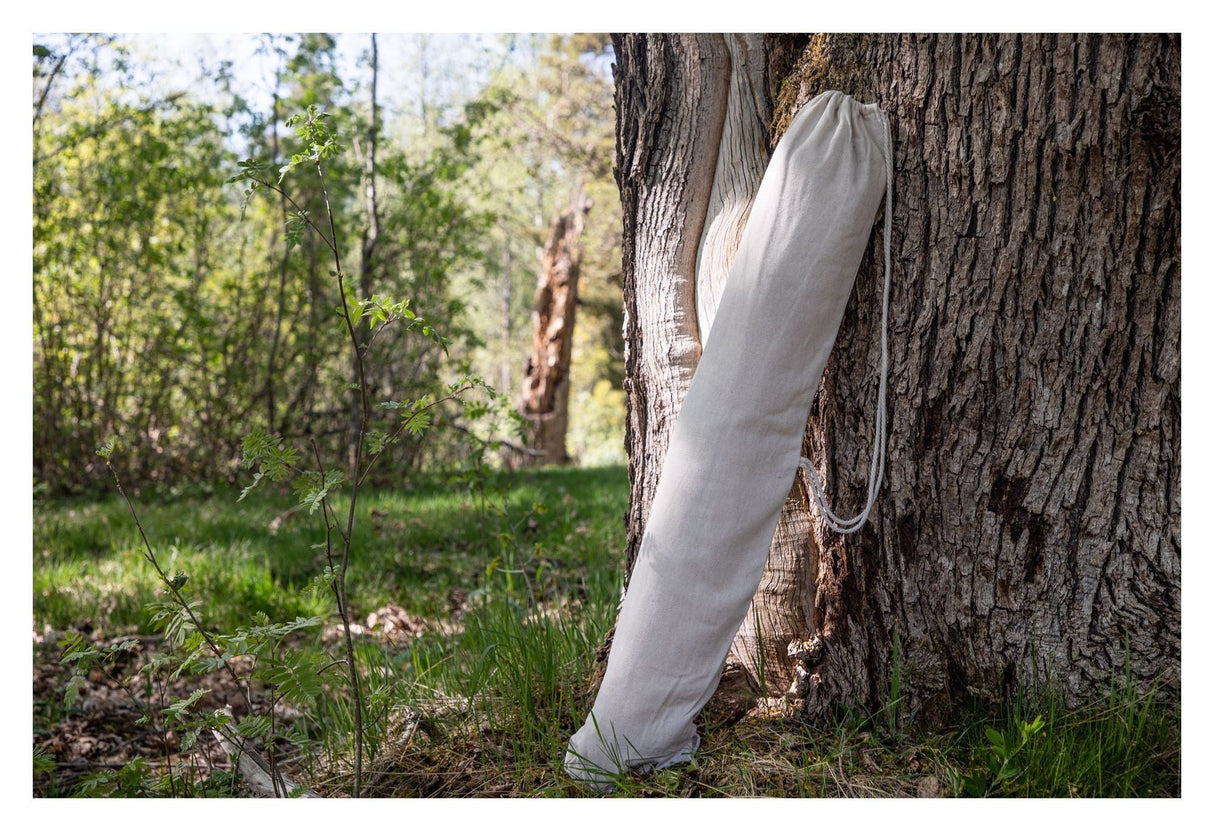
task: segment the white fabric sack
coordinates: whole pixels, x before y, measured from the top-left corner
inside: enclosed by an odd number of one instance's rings
[[[588,720],[571,739],[564,767],[571,776],[601,785],[630,768],[663,767],[689,760],[700,742],[692,721],[716,688],[726,655],[760,580],[777,521],[797,469],[803,432],[820,377],[833,345],[887,182],[892,181],[887,119],[876,104],[861,104],[843,93],[827,92],[809,101],[796,116],[770,159],[729,274],[709,337],[674,426],[640,551],[618,621],[603,682]],[[877,459],[884,432],[884,409],[881,405],[868,509],[880,484]],[[856,531],[859,518],[840,522]],[[888,305],[888,209],[886,301]]]

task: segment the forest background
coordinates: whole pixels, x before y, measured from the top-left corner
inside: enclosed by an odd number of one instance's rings
[[[35,78],[34,337],[35,492],[77,492],[98,486],[98,437],[116,437],[128,447],[127,474],[133,484],[231,481],[239,470],[239,441],[253,424],[285,437],[314,436],[328,452],[350,442],[352,414],[341,386],[349,359],[329,330],[339,297],[314,234],[292,241],[282,226],[297,208],[320,214],[321,189],[313,183],[280,200],[243,200],[242,186],[228,182],[243,158],[280,158],[295,140],[284,120],[311,106],[329,113],[347,149],[328,176],[339,240],[349,242],[360,296],[406,299],[418,313],[442,324],[447,346],[390,335],[376,349],[394,358],[368,381],[374,401],[434,394],[455,377],[479,376],[504,396],[517,398],[532,339],[531,314],[541,251],[551,218],[584,189],[593,206],[585,223],[577,326],[574,331],[569,453],[585,465],[624,461],[618,198],[612,178],[611,43],[603,36],[469,35],[380,35],[373,56],[370,35],[245,36],[236,45],[248,54],[240,66],[201,53],[199,37],[48,38],[43,78]],[[408,468],[453,464],[465,446],[458,429],[409,440],[396,459]],[[457,417],[450,406],[433,413],[439,424]],[[383,465],[379,475],[387,481],[401,472]]]

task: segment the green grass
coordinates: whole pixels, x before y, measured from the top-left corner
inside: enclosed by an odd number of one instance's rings
[[[627,480],[622,467],[597,469],[532,471],[491,478],[475,489],[437,476],[399,488],[365,491],[361,496],[349,584],[354,622],[392,603],[431,630],[401,643],[365,639],[358,645],[371,707],[367,744],[372,757],[391,745],[399,711],[433,712],[435,700],[460,701],[459,713],[509,737],[508,746],[488,755],[511,760],[511,771],[555,769],[543,752],[555,753],[574,721],[584,717],[580,704],[594,652],[612,621],[620,587]],[[189,575],[186,590],[206,628],[223,634],[251,624],[259,612],[276,622],[318,614],[330,628],[338,622],[330,595],[300,591],[326,564],[317,546],[324,533],[317,516],[300,511],[274,524],[294,503],[289,495],[264,490],[236,503],[237,490],[227,495],[133,497],[140,520],[165,571]],[[94,639],[154,631],[147,606],[164,596],[124,501],[117,497],[36,502],[34,564],[34,629],[87,631]],[[318,779],[336,774],[323,768],[348,752],[353,719],[340,684],[319,697],[292,739],[305,750],[304,768]],[[36,706],[41,726],[73,715],[53,699]],[[293,644],[303,654],[324,648],[318,631],[311,640]]]
[[[496,515],[503,505],[489,497],[483,512],[475,494],[437,478],[418,486],[364,492],[360,500],[350,582],[352,608],[363,615],[392,602],[423,618],[446,615],[452,591],[469,592],[485,587],[487,569],[507,544],[516,560],[532,569],[526,577],[548,592],[616,579],[628,489],[623,468],[521,473],[506,502],[507,516]],[[324,541],[318,516],[301,511],[283,521],[275,534],[269,524],[293,506],[291,495],[257,490],[239,504],[233,493],[197,498],[134,498],[138,514],[166,571],[188,573],[195,593],[205,599],[208,624],[222,630],[244,624],[259,610],[276,619],[318,613],[322,606],[298,593],[323,567],[323,556],[312,547]],[[98,500],[45,501],[34,504],[34,624],[59,629],[89,625],[123,629],[147,627],[146,604],[159,596],[159,584],[144,559],[138,532],[122,500],[116,495]],[[514,540],[501,541],[502,533],[512,533]],[[521,583],[525,575],[510,575]]]
[[[627,474],[619,467],[588,470],[540,470],[488,482],[485,494],[439,477],[362,494],[350,579],[354,619],[393,603],[426,626],[400,640],[361,639],[358,647],[368,700],[366,793],[375,796],[585,796],[588,792],[559,774],[567,740],[589,713],[588,677],[619,600]],[[689,766],[621,778],[614,796],[990,796],[1043,797],[1174,796],[1179,794],[1179,710],[1175,704],[1115,684],[1104,701],[1072,711],[1047,691],[997,707],[973,708],[944,729],[925,730],[901,718],[902,678],[893,678],[883,707],[843,710],[831,725],[808,726],[792,718],[749,718],[729,726],[704,723],[702,752]],[[300,591],[324,565],[316,549],[321,534],[316,517],[297,512],[271,532],[270,523],[292,505],[291,497],[266,490],[238,503],[232,494],[135,498],[140,517],[167,571],[186,573],[206,626],[223,633],[248,625],[257,611],[278,622],[315,614],[335,624],[332,599]],[[150,631],[146,604],[161,597],[127,508],[119,499],[40,501],[34,505],[34,629],[87,630],[94,636]],[[348,793],[353,718],[340,672],[332,672],[321,695],[291,723],[291,754],[299,776],[322,793]],[[35,703],[36,793],[78,793],[82,780],[56,770],[56,759],[45,748],[56,724],[88,718],[53,695]],[[94,792],[147,789],[150,773],[136,766],[103,771]],[[214,772],[190,787],[197,794],[230,793],[232,780]],[[303,655],[336,652],[313,630],[293,645]],[[1021,732],[1040,715],[1042,727]],[[50,645],[41,660],[57,660]]]
[[[1103,700],[1072,710],[1064,706],[1061,696],[1048,690],[1032,698],[1022,697],[995,712],[976,715],[959,737],[956,756],[970,773],[964,776],[955,771],[953,786],[962,794],[1044,798],[1077,797],[1131,798],[1178,795],[1180,760],[1180,712],[1173,704],[1160,702],[1154,692],[1139,693],[1117,683]],[[1005,780],[996,775],[1001,768],[1008,772]]]

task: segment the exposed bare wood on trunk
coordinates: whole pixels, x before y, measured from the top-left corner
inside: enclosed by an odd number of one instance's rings
[[[526,366],[520,410],[531,420],[530,449],[536,453],[523,458],[534,463],[565,464],[569,461],[565,444],[568,422],[569,379],[581,257],[581,236],[590,204],[584,190],[579,190],[570,208],[553,219],[543,254],[532,316],[534,329],[533,350]]]
[[[808,509],[800,481],[793,489],[769,563],[759,620],[767,609],[820,637],[811,651],[819,683],[808,691],[808,710],[855,701],[877,703],[886,694],[895,637],[900,641],[906,703],[923,714],[967,694],[999,695],[1006,686],[1049,676],[1075,701],[1100,694],[1126,668],[1135,682],[1179,684],[1179,169],[1179,39],[1167,36],[827,36],[812,37],[779,93],[774,122],[777,137],[799,105],[828,88],[881,103],[891,115],[896,146],[888,465],[880,501],[865,531],[847,538],[830,533]],[[638,347],[641,295],[655,292],[642,267],[655,240],[635,233],[664,202],[663,188],[682,193],[694,167],[661,167],[679,141],[659,117],[639,114],[677,110],[679,100],[654,102],[679,64],[666,38],[617,38],[617,85],[630,350]],[[880,240],[875,233],[810,418],[807,448],[840,512],[863,504],[874,423],[880,322]],[[634,490],[628,540],[638,542],[665,446],[645,420],[649,400],[680,399],[687,379],[663,393],[630,354],[630,448]],[[643,183],[630,174],[641,151],[645,164],[664,171],[638,199]],[[694,222],[669,236],[700,238]],[[776,672],[795,670],[786,658]]]
[[[765,59],[762,35],[730,35],[723,37],[729,58],[729,82],[725,118],[721,130],[705,223],[699,241],[695,275],[698,334],[701,345],[707,340],[724,285],[769,157],[768,146],[771,109],[765,83]]]

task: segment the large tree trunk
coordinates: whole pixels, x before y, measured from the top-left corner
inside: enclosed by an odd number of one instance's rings
[[[568,415],[570,369],[581,260],[581,239],[585,216],[591,206],[584,190],[579,189],[569,209],[554,217],[543,253],[533,311],[533,350],[526,366],[520,410],[530,420],[529,453],[523,458],[531,463],[564,465],[569,462],[566,446]]]
[[[1179,38],[1168,36],[817,36],[809,37],[617,36],[618,177],[623,201],[630,478],[627,561],[631,570],[663,460],[668,434],[699,355],[700,333],[710,327],[713,302],[766,158],[766,134],[777,140],[799,105],[828,88],[883,105],[893,125],[895,181],[888,462],[884,487],[866,529],[846,538],[829,530],[809,507],[802,475],[792,485],[751,615],[733,646],[743,676],[780,694],[792,684],[811,713],[835,702],[879,703],[895,669],[901,674],[904,703],[918,711],[1048,677],[1075,703],[1107,689],[1110,678],[1125,673],[1137,684],[1179,685],[1179,372]],[[874,235],[807,425],[805,447],[844,516],[862,506],[873,432],[881,322],[879,239]]]

